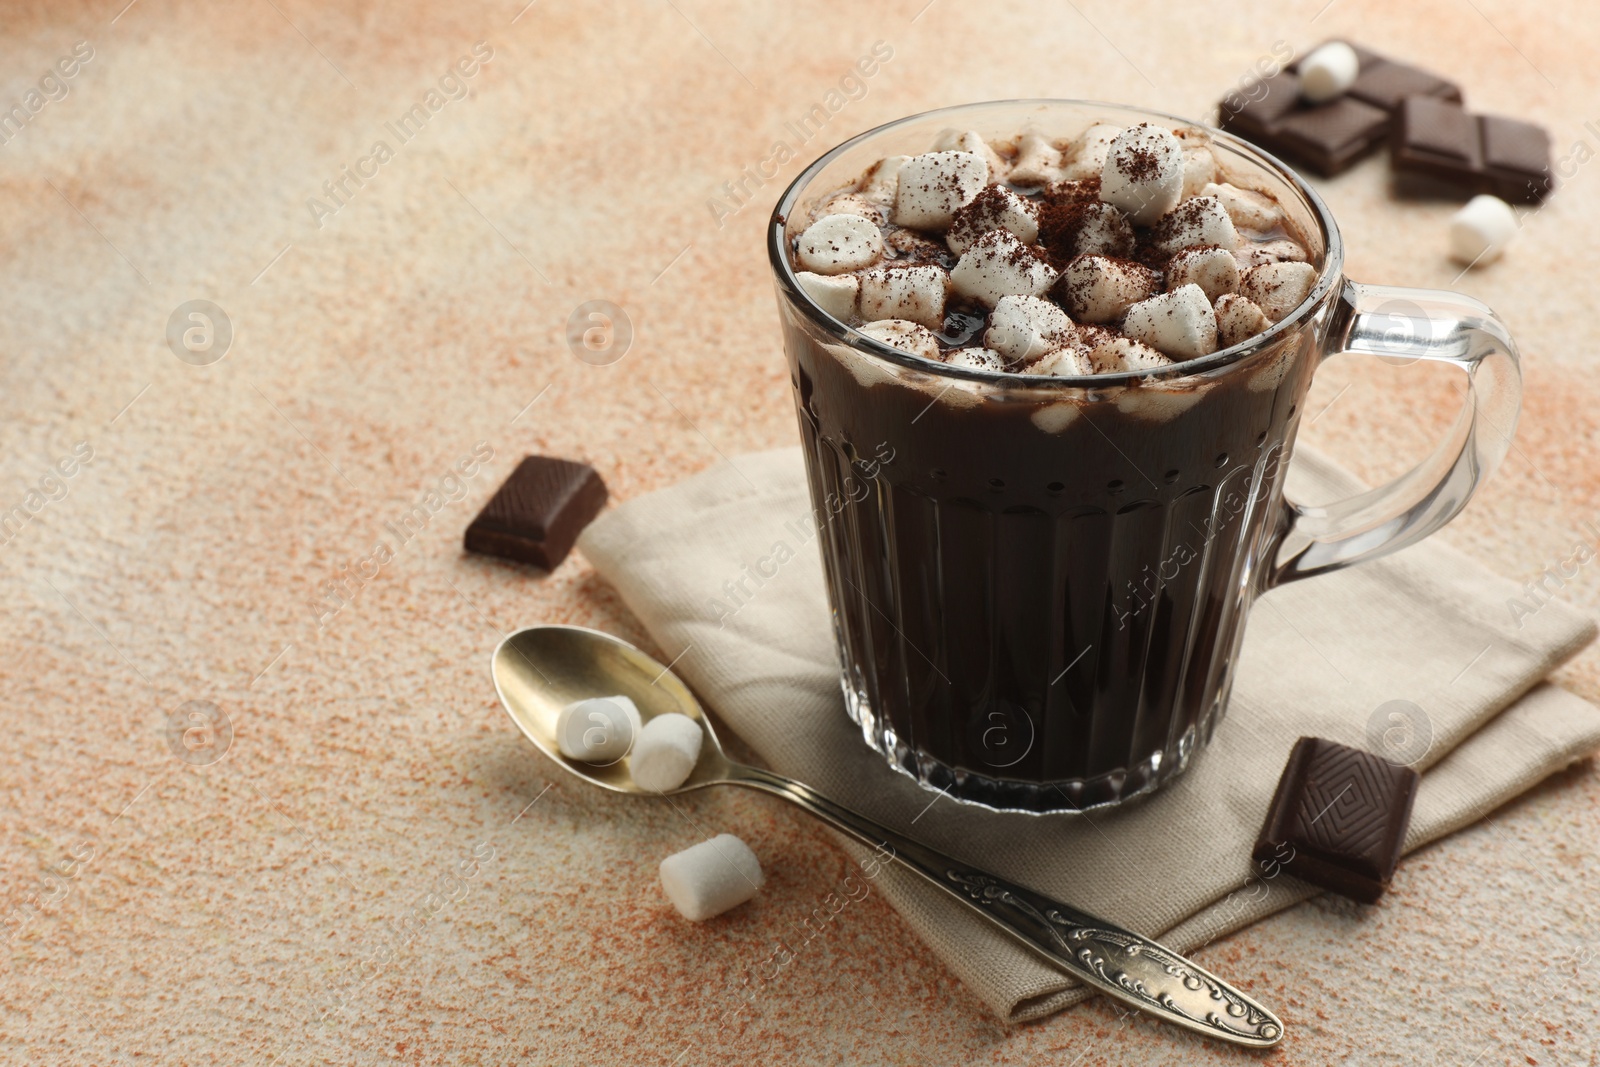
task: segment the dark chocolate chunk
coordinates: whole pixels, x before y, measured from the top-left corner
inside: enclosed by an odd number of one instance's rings
[[[1318,738],[1301,737],[1292,749],[1252,856],[1260,863],[1275,862],[1298,878],[1369,904],[1377,900],[1386,888],[1397,865],[1420,776],[1411,768],[1391,763],[1368,752]]]
[[[1294,65],[1256,85],[1256,100],[1223,101],[1218,125],[1292,161],[1324,175],[1336,174],[1385,142],[1390,132],[1393,113],[1403,100],[1415,96],[1460,101],[1459,87],[1422,69],[1399,63],[1353,45],[1359,60],[1357,80],[1343,96],[1317,105],[1300,99],[1300,82]]]
[[[1414,194],[1444,193],[1449,194],[1490,193],[1512,203],[1538,203],[1554,189],[1549,134],[1538,125],[1507,117],[1469,114],[1459,104],[1425,97],[1410,97],[1398,109],[1391,139],[1391,156],[1398,191]]]
[[[586,464],[552,457],[526,456],[464,532],[466,550],[534,564],[551,571],[565,558],[578,536],[603,507],[607,499],[607,489],[596,471]]]

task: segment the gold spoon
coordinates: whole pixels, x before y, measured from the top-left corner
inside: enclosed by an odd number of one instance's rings
[[[620,695],[633,699],[643,721],[674,711],[698,721],[705,735],[698,762],[686,781],[668,795],[724,784],[754,789],[787,799],[837,829],[892,858],[963,903],[1068,976],[1161,1019],[1217,1039],[1255,1048],[1271,1047],[1283,1040],[1283,1024],[1273,1012],[1192,962],[1153,941],[945,855],[826,798],[800,782],[728,759],[696,698],[670,670],[625,641],[589,628],[551,625],[523,629],[505,638],[493,654],[491,672],[501,700],[512,720],[543,753],[577,778],[617,792],[655,796],[634,783],[626,757],[603,767],[570,759],[560,754],[556,731],[558,714],[564,706],[585,698]]]

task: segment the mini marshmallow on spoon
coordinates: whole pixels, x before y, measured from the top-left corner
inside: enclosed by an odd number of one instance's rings
[[[556,733],[559,751],[566,757],[592,763],[612,764],[626,755],[641,732],[641,717],[634,702],[626,696],[617,695],[577,701],[564,707],[558,715]]]
[[[693,718],[677,713],[657,715],[646,723],[639,734],[630,759],[630,771],[634,783],[643,789],[653,792],[665,792],[675,789],[688,779],[698,761],[703,738],[702,728]]]

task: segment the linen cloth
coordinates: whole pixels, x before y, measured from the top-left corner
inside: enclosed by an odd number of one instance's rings
[[[804,781],[830,797],[950,854],[1186,952],[1319,892],[1286,874],[1259,868],[1249,855],[1290,748],[1304,734],[1368,748],[1369,719],[1386,701],[1407,699],[1422,708],[1433,742],[1415,765],[1423,774],[1405,844],[1408,853],[1464,826],[1600,746],[1600,709],[1542,679],[1596,636],[1593,619],[1558,601],[1515,615],[1507,605],[1524,591],[1434,538],[1388,558],[1271,590],[1253,606],[1227,714],[1184,774],[1148,798],[1112,810],[1054,815],[990,812],[925,791],[868,747],[846,714],[803,461],[796,448],[740,456],[670,487],[623,503],[600,517],[582,536],[579,546],[713,712],[775,771]],[[910,926],[988,1007],[1010,1022],[1037,1018],[1084,1000],[1092,992],[1054,969],[918,876],[889,863],[875,881]],[[1363,488],[1327,460],[1302,448],[1295,455],[1289,478],[1300,499],[1331,499]],[[840,835],[841,844],[861,859],[867,851]],[[1407,893],[1403,862],[1392,893]]]

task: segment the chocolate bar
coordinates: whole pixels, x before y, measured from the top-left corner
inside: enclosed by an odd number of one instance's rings
[[[1404,99],[1420,96],[1460,102],[1460,87],[1435,75],[1352,45],[1360,63],[1356,80],[1344,94],[1328,102],[1313,104],[1302,99],[1295,64],[1258,84],[1259,98],[1238,104],[1228,99],[1222,103],[1219,125],[1265,149],[1328,177],[1340,172],[1387,141],[1393,115]]]
[[[1539,125],[1501,116],[1468,114],[1458,103],[1415,96],[1402,102],[1391,134],[1391,158],[1399,191],[1414,193],[1442,191],[1459,194],[1488,193],[1512,203],[1538,203],[1554,189],[1549,134]]]
[[[561,563],[584,528],[597,515],[607,500],[607,489],[596,471],[586,464],[557,458],[532,455],[525,457],[467,528],[463,539],[466,550],[532,564],[551,570]]]
[[[1414,770],[1363,751],[1320,738],[1301,737],[1292,749],[1252,856],[1260,863],[1276,862],[1296,877],[1365,903],[1375,902],[1386,889],[1398,861],[1420,776]]]

